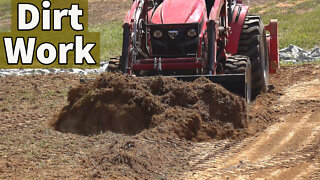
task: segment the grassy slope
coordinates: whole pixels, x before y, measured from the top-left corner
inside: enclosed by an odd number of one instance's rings
[[[280,42],[280,48],[284,48],[291,44],[292,44],[308,49],[312,48],[317,45],[320,46],[320,38],[319,34],[320,24],[320,0],[306,0],[299,3],[293,4],[294,0],[281,0],[281,2],[288,5],[277,5],[279,1],[267,3],[267,4],[251,8],[251,13],[258,14],[262,16],[266,25],[271,19],[279,19],[279,28],[280,36],[279,34]]]
[[[100,35],[101,41],[101,60],[108,60],[112,57],[117,57],[120,55],[122,43],[122,21],[116,21],[114,22],[110,22],[106,24],[92,26],[88,29],[92,32],[99,32],[102,34]]]
[[[320,38],[319,34],[320,24],[320,0],[305,0],[300,3],[293,4],[294,0],[279,0],[277,1],[271,1],[262,5],[256,5],[251,8],[251,14],[260,14],[263,18],[266,25],[270,19],[279,19],[280,44],[280,48],[284,48],[290,44],[294,44],[300,46],[300,47],[309,49],[317,45],[320,45]],[[117,19],[117,20],[98,25],[91,25],[90,31],[96,31],[101,32],[101,60],[107,60],[111,57],[115,57],[119,56],[121,52],[122,36],[122,19]],[[0,20],[10,17],[10,0],[0,0]],[[9,27],[0,26],[0,31],[9,30]],[[276,3],[282,3],[289,4],[286,6],[280,6]]]
[[[2,22],[4,22],[10,18],[11,16],[11,0],[0,0],[0,32],[5,31],[9,31],[10,29],[10,27],[4,23]]]
[[[10,10],[11,6],[10,8],[11,2],[11,0],[1,0],[0,3],[0,19],[3,19],[8,17],[9,15],[10,17],[11,8]]]
[[[95,25],[90,24],[90,26],[89,31],[94,32],[100,32],[101,34],[101,60],[107,60],[111,58],[112,57],[116,57],[120,55],[122,42],[122,19],[118,19],[120,20],[113,21],[106,23]],[[3,20],[9,20],[10,22],[11,14],[11,0],[0,0],[0,32],[6,32],[10,31],[10,25],[6,24],[1,24]]]
[[[294,44],[303,48],[309,49],[315,46],[320,45],[320,38],[319,34],[320,24],[320,0],[307,0],[301,3],[294,5],[290,7],[277,7],[276,4],[280,2],[291,4],[293,0],[280,0],[268,3],[262,6],[256,6],[251,8],[251,12],[256,14],[260,14],[263,18],[266,25],[271,19],[279,19],[279,28],[280,48],[284,48],[291,44]],[[101,44],[102,59],[108,59],[111,57],[119,56],[121,52],[122,36],[122,30],[121,26],[122,22],[122,18],[117,21],[97,26],[89,29],[92,31],[101,31]],[[262,9],[266,9],[266,11],[261,12]]]

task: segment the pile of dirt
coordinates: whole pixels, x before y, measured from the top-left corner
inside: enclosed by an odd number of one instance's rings
[[[62,109],[59,115],[56,116],[51,124],[57,131],[75,133],[86,135],[97,134],[107,131],[130,135],[152,133],[189,140],[200,141],[214,138],[218,139],[238,137],[246,132],[247,122],[245,101],[240,97],[234,95],[219,85],[215,84],[204,78],[200,78],[193,82],[185,82],[179,81],[173,78],[162,77],[140,78],[129,76],[125,76],[118,74],[109,73],[105,74],[101,74],[96,80],[82,84],[70,90],[68,96],[69,104]]]

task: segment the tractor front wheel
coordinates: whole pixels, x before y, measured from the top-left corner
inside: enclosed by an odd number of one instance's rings
[[[252,72],[250,58],[246,56],[238,55],[234,55],[236,56],[231,56],[226,59],[226,62],[224,66],[224,73],[227,74],[245,74],[245,83],[244,88],[239,88],[240,91],[243,91],[238,93],[241,95],[243,95],[248,103],[250,102],[252,96],[251,92],[252,88],[252,78],[251,74]]]

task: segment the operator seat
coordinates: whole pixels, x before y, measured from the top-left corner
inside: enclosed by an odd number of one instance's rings
[[[205,0],[206,3],[207,15],[209,17],[211,10],[214,4],[215,0]]]

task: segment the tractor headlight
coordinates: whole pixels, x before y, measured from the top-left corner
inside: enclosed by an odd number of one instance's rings
[[[154,37],[157,38],[162,38],[163,34],[162,31],[158,30],[155,30],[153,34]]]
[[[197,31],[194,29],[190,29],[187,34],[189,37],[193,37],[197,36]]]

